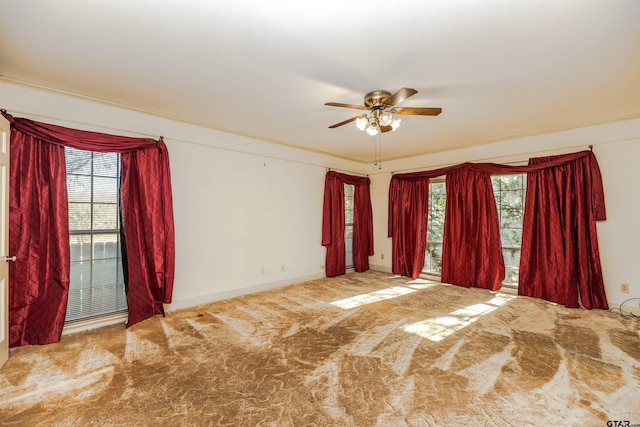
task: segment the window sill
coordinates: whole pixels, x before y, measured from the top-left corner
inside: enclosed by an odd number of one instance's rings
[[[62,335],[65,335],[83,331],[111,325],[121,323],[126,323],[129,314],[125,311],[102,316],[79,320],[76,320],[65,323],[62,333]]]

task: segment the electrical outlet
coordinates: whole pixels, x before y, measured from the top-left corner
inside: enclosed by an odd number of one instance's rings
[[[621,282],[620,285],[620,292],[625,293],[629,293],[629,284],[624,282]]]

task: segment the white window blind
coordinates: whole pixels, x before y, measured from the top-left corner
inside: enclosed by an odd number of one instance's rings
[[[70,285],[66,321],[72,321],[120,312],[127,309],[122,268],[122,260],[120,244],[119,193],[120,169],[120,155],[116,153],[99,153],[74,149],[66,146],[67,180],[69,203],[69,218],[71,258]]]
[[[355,185],[344,184],[345,219],[345,264],[348,269],[354,266],[353,257],[353,226],[354,204],[354,197]]]

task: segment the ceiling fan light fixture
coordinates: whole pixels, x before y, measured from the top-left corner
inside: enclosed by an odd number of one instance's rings
[[[365,130],[368,124],[368,119],[366,116],[366,115],[357,118],[355,123],[357,128],[362,131],[366,131]]]
[[[371,135],[369,136],[374,136],[378,134],[379,132],[377,127],[375,127],[369,126],[366,130],[367,134]]]
[[[392,129],[390,130],[394,131],[397,130],[400,126],[401,119],[393,119],[392,121],[391,119],[390,125]]]
[[[371,135],[369,136],[374,136],[378,134],[379,133],[379,129],[377,123],[376,123],[374,118],[370,119],[370,120],[369,124],[366,129],[367,134]]]
[[[391,112],[387,111],[383,111],[379,116],[379,122],[381,126],[387,126],[391,124],[393,120],[393,116]]]

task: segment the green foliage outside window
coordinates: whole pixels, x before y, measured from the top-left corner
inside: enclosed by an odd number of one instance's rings
[[[520,174],[516,175],[500,175],[492,176],[492,182],[498,210],[503,253],[506,271],[505,279],[503,283],[508,286],[517,286],[519,269],[520,255],[522,240],[522,229],[525,197],[526,191],[526,174]]]
[[[428,229],[427,230],[427,244],[424,271],[430,273],[439,275],[441,273],[442,257],[442,246],[444,226],[446,199],[446,187],[444,181],[430,182],[429,189]]]

